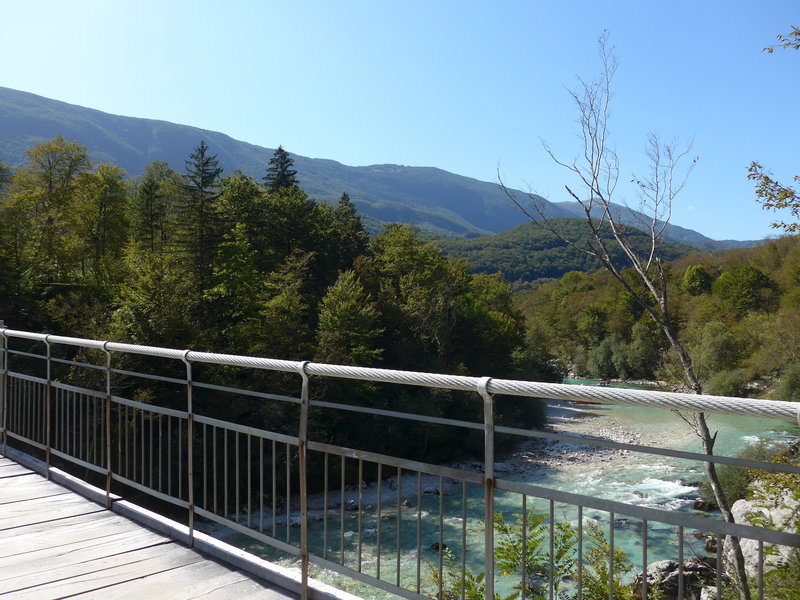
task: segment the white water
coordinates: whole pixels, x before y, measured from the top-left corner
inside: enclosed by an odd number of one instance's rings
[[[562,442],[529,443],[496,465],[496,476],[632,504],[674,511],[691,511],[703,467],[698,463],[623,451],[597,450]],[[360,527],[363,571],[374,576],[377,572],[377,539],[379,526],[381,538],[381,578],[394,583],[396,571],[396,514],[398,481],[386,479],[381,487],[382,516],[377,513],[378,484],[345,492],[345,504],[358,505],[374,507],[363,515],[360,526],[356,512],[345,511],[343,542],[341,536],[340,492],[331,493],[328,500],[327,541],[329,556],[337,561],[342,542],[349,566],[355,569]],[[605,437],[618,441],[700,452],[700,443],[689,427],[675,415],[664,410],[605,406],[578,407],[553,403],[549,420],[554,431]],[[417,508],[417,474],[404,476],[399,486],[407,506],[402,509],[400,570],[403,583],[414,583],[419,563],[423,584],[430,584],[428,565],[438,568],[439,554],[429,546],[439,540],[438,519],[440,502],[438,477],[422,477],[422,505]],[[710,426],[719,432],[716,452],[733,456],[743,447],[763,439],[778,440],[796,436],[798,427],[771,420],[711,417]],[[483,491],[477,486],[468,486],[467,565],[476,573],[481,571],[480,554],[483,543]],[[461,485],[443,481],[444,507],[443,540],[461,564]],[[670,527],[651,522],[648,532],[648,562],[669,558],[678,559],[677,537]],[[628,553],[633,564],[641,565],[641,524],[617,517],[614,542]],[[325,515],[322,495],[309,498],[310,540],[313,554],[322,554]],[[314,576],[366,598],[387,598],[392,596],[333,574],[314,572]],[[518,495],[496,494],[496,508],[509,520],[522,511]],[[278,558],[274,551],[241,535],[229,540],[272,561]],[[576,524],[576,510],[571,506],[555,504],[556,520],[566,519]],[[685,555],[705,552],[687,530]],[[587,510],[583,517],[598,520],[608,532],[608,514]],[[549,502],[529,500],[528,507],[543,512],[549,511]],[[416,547],[418,513],[422,523],[421,553],[418,558]],[[279,539],[286,535],[285,517],[277,518]],[[511,581],[499,582],[500,591],[511,588]],[[296,542],[299,529],[289,527],[289,534]],[[265,530],[271,530],[271,515],[265,515]],[[283,559],[282,563],[293,566],[292,560]]]

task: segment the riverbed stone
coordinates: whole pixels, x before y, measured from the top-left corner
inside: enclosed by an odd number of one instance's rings
[[[658,597],[664,600],[678,600],[679,582],[679,563],[672,560],[663,560],[648,564],[647,573],[648,597]],[[716,560],[709,557],[696,557],[683,562],[683,583],[684,595],[682,600],[688,598],[694,599],[698,597],[702,588],[716,581]],[[641,572],[634,580],[634,593],[637,598],[643,598],[643,580]]]
[[[761,482],[757,481],[753,484],[754,494],[761,497],[761,500],[737,500],[730,509],[736,522],[754,525],[789,532],[800,531],[800,499],[790,488],[777,493],[767,494],[764,490]],[[757,576],[759,565],[758,540],[741,539],[740,543],[745,562],[746,573],[750,576]],[[764,544],[764,571],[768,571],[776,565],[789,559],[793,551],[790,547]],[[733,564],[734,552],[730,539],[726,539],[722,549],[729,564]]]

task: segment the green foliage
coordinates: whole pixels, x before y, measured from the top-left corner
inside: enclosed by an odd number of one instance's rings
[[[732,465],[721,464],[716,466],[716,470],[723,492],[731,505],[737,500],[746,498],[748,491],[748,487],[757,474],[748,469]],[[737,454],[737,458],[767,463],[775,452],[763,441],[756,444],[748,445]],[[703,498],[715,498],[708,480],[704,479],[699,489]]]
[[[800,364],[795,363],[785,369],[775,389],[775,395],[776,399],[786,401],[800,401]]]
[[[585,557],[586,563],[583,567],[582,579],[583,585],[583,597],[587,600],[605,600],[609,598],[609,587],[613,582],[613,600],[632,600],[635,598],[631,586],[622,584],[622,577],[634,568],[624,551],[615,546],[613,553],[613,581],[610,575],[609,562],[609,556],[612,556],[610,544],[600,526],[592,520],[585,524],[589,541],[585,550]]]
[[[280,145],[275,151],[268,164],[266,174],[264,178],[266,190],[270,193],[275,193],[288,188],[299,186],[296,178],[297,172],[293,167],[293,160]]]
[[[186,170],[184,176],[184,194],[181,198],[177,208],[177,226],[175,234],[175,241],[187,258],[199,290],[203,289],[209,282],[212,270],[212,261],[221,237],[221,220],[216,204],[219,194],[219,179],[222,172],[216,155],[211,155],[205,142],[201,141],[186,161]]]
[[[710,293],[713,279],[704,266],[695,264],[688,267],[684,273],[682,281],[681,289],[688,294],[692,296],[697,296],[703,294]]]
[[[735,265],[724,271],[714,283],[712,289],[714,294],[731,303],[739,315],[768,306],[769,297],[767,293],[773,286],[768,277],[759,269],[751,265]]]
[[[383,351],[375,346],[381,331],[377,324],[378,315],[377,310],[353,272],[343,272],[334,285],[330,287],[320,306],[315,360],[328,363],[364,366],[373,366],[380,358]]]
[[[158,161],[148,164],[132,197],[130,205],[131,238],[149,251],[163,253],[173,237],[176,224],[175,211],[183,190],[183,183],[179,175],[168,167],[167,162]]]
[[[705,391],[710,394],[723,396],[744,397],[750,395],[749,385],[752,381],[752,377],[748,370],[742,368],[716,372],[708,381],[705,387]]]
[[[176,256],[162,256],[151,254],[136,246],[130,246],[126,259],[130,274],[128,280],[119,287],[116,310],[111,325],[111,337],[130,343],[148,345],[157,340],[159,344],[169,347],[181,348],[188,347],[196,335],[199,326],[195,319],[199,301],[191,275],[185,268],[182,260]]]
[[[510,282],[531,282],[547,278],[557,278],[572,270],[592,272],[600,268],[600,264],[594,259],[575,247],[568,244],[535,223],[526,223],[499,234],[470,239],[439,239],[434,242],[449,255],[464,258],[471,264],[474,271],[482,273],[501,272]],[[590,230],[583,219],[554,219],[550,224],[567,239],[575,240],[578,246],[587,244],[591,238]],[[662,248],[665,261],[690,253],[689,247],[669,242],[664,244]],[[640,232],[631,232],[634,249],[646,249],[647,236]],[[612,247],[615,259],[623,261],[622,251]],[[606,235],[610,240],[611,232],[607,230]]]
[[[455,568],[452,554],[448,552],[444,558],[445,568],[440,579],[439,570],[429,563],[428,567],[430,580],[437,589],[441,588],[441,594],[437,594],[437,599],[446,600],[486,600],[485,572],[475,574],[468,570],[463,573],[463,586],[461,571]],[[494,593],[494,600],[513,600],[519,596],[513,593],[503,598],[500,594]]]
[[[495,552],[496,563],[501,575],[515,575],[517,579],[521,579],[523,564],[526,572],[526,594],[541,594],[541,582],[550,581],[550,524],[547,516],[531,509],[525,517],[517,513],[514,524],[506,522],[501,513],[495,512],[494,521],[496,547]],[[563,581],[574,573],[576,556],[577,536],[572,526],[567,522],[562,521],[554,523],[552,560],[553,564],[552,576],[556,597],[561,597],[560,592]],[[523,557],[523,527],[525,531],[525,548]]]

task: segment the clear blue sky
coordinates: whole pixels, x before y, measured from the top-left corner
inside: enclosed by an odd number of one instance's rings
[[[761,52],[800,21],[799,0],[546,1],[401,0],[169,1],[0,0],[0,85],[122,115],[160,119],[220,131],[251,143],[354,165],[386,163],[436,167],[486,181],[495,181],[498,165],[508,185],[529,188],[553,201],[567,200],[563,188],[567,176],[545,156],[540,137],[567,158],[578,152],[576,114],[567,94],[579,75],[590,78],[597,72],[596,38],[608,28],[620,65],[615,85],[612,130],[624,178],[644,171],[643,152],[648,131],[666,138],[694,139],[694,152],[700,159],[688,186],[675,203],[672,222],[716,238],[754,239],[776,234],[767,226],[776,217],[757,206],[745,171],[752,160],[760,161],[786,182],[800,172],[800,51]],[[622,188],[618,200],[636,201],[630,190]]]

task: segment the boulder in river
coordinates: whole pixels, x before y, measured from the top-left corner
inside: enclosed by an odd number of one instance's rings
[[[648,564],[647,575],[648,597],[656,597],[666,600],[678,600],[680,568],[678,562],[670,560],[663,560]],[[695,557],[684,562],[683,567],[683,600],[687,598],[696,599],[703,588],[716,582],[717,572],[715,559],[708,557]],[[641,572],[634,580],[634,593],[637,598],[643,598],[643,578]]]

